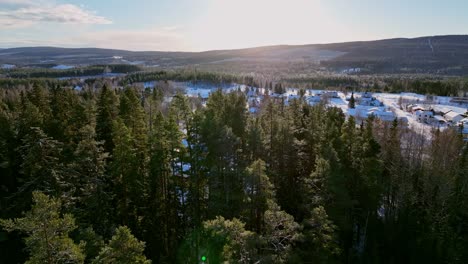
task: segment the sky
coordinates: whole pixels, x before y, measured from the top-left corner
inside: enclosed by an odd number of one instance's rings
[[[0,48],[39,46],[80,47],[91,47],[136,50],[184,51],[201,51],[218,49],[233,49],[271,45],[288,44],[292,45],[369,40],[402,37],[412,37],[455,34],[468,34],[468,1],[464,0],[214,0],[32,0],[0,0]]]

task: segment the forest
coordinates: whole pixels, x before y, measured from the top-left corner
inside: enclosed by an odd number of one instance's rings
[[[65,82],[24,79],[19,82],[9,79],[0,81],[0,153],[0,263],[340,263],[466,263],[468,259],[468,147],[456,130],[433,130],[427,138],[396,122],[383,122],[372,117],[359,124],[352,117],[346,118],[341,109],[320,104],[311,106],[301,97],[286,104],[268,97],[255,115],[246,109],[246,93],[239,91],[224,93],[221,89],[211,94],[204,107],[200,98],[189,98],[179,93],[167,96],[161,87],[146,89],[130,84],[149,79],[144,73],[136,73],[121,80],[122,87],[103,81],[94,81],[79,91]],[[420,89],[430,89],[424,83],[410,82]],[[161,73],[152,73],[164,80],[174,77]],[[464,90],[458,81],[455,89]],[[220,80],[234,81],[230,76]]]
[[[314,70],[308,73],[309,65],[295,64],[276,65],[252,64],[256,66],[246,72],[243,64],[242,70],[229,68],[225,69],[219,65],[211,68],[203,66],[197,67],[192,66],[167,68],[153,67],[146,67],[124,64],[77,66],[76,68],[61,70],[38,67],[31,67],[11,69],[0,69],[0,85],[14,87],[19,84],[23,85],[33,82],[38,82],[58,83],[62,85],[68,85],[72,82],[84,78],[86,83],[93,84],[98,80],[107,78],[102,74],[111,73],[118,74],[113,77],[121,87],[138,83],[158,81],[205,82],[216,84],[227,84],[231,83],[242,84],[255,87],[267,87],[271,88],[276,84],[281,83],[283,87],[291,87],[309,89],[323,89],[355,91],[390,92],[390,93],[411,92],[422,94],[445,96],[466,96],[468,92],[468,79],[464,77],[420,74],[379,74],[368,75],[362,74],[342,74],[330,72],[322,72]]]
[[[139,71],[143,70],[138,66],[134,65],[122,64],[111,64],[107,65],[94,65],[90,66],[73,68],[69,69],[58,69],[44,68],[44,65],[32,66],[27,68],[11,69],[4,69],[0,70],[0,75],[2,74],[8,77],[17,79],[34,78],[48,78],[71,77],[76,77],[94,75],[99,75],[105,73],[130,73]]]

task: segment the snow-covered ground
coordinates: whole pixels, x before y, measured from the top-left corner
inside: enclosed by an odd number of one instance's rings
[[[418,122],[415,116],[411,113],[401,110],[398,105],[398,101],[401,96],[409,97],[413,97],[413,99],[421,99],[420,95],[414,94],[409,95],[407,94],[399,94],[379,93],[375,93],[374,96],[379,100],[400,118],[407,118],[408,124],[409,127],[418,133],[426,136],[430,136],[430,131],[434,128],[429,125],[424,123]]]
[[[342,93],[338,93],[339,98],[331,98],[330,101],[330,105],[340,108],[345,114],[348,110],[348,103],[346,100],[346,96]]]
[[[0,68],[3,69],[12,69],[16,67],[15,65],[9,64],[2,64]]]
[[[219,89],[221,89],[225,92],[228,93],[235,90],[240,89],[241,91],[245,91],[246,87],[245,85],[233,84],[235,83],[228,84],[224,84],[214,85],[207,83],[202,83],[182,82],[173,82],[175,87],[184,89],[187,96],[190,97],[200,97],[206,99],[210,96],[209,95]]]
[[[124,76],[126,75],[122,73],[103,73],[105,74],[96,75],[82,76],[76,77],[78,76],[60,77],[56,79],[61,80],[79,79],[81,81],[83,81],[87,79],[102,78],[110,78]]]
[[[385,121],[392,121],[396,118],[408,123],[408,127],[420,134],[429,138],[433,129],[438,127],[445,130],[446,125],[430,124],[419,122],[416,115],[410,112],[401,109],[399,105],[400,98],[408,104],[421,104],[426,108],[445,113],[451,111],[464,115],[468,109],[468,105],[460,105],[451,102],[451,97],[436,96],[429,98],[424,95],[413,93],[402,93],[398,94],[386,93],[377,93],[367,94],[368,101],[372,95],[372,105],[359,105],[359,100],[357,100],[355,109],[348,108],[350,94],[345,95],[343,92],[333,92],[317,89],[307,89],[305,93],[305,99],[311,105],[319,102],[325,93],[329,93],[327,99],[329,106],[340,108],[347,116],[352,116],[360,118],[364,118],[373,115]],[[227,93],[238,90],[245,91],[249,88],[247,95],[249,106],[249,111],[256,114],[266,91],[264,88],[249,87],[233,83],[229,84],[215,85],[208,83],[174,82],[173,84],[178,88],[182,88],[188,97],[200,97],[205,99],[217,89],[221,89]],[[284,98],[284,102],[288,104],[290,100],[299,98],[300,89],[287,87],[284,94],[277,94],[270,92],[270,96]],[[145,87],[154,87],[154,82],[143,83]],[[359,99],[364,93],[354,93],[355,98]]]
[[[63,70],[71,69],[75,67],[74,66],[66,65],[57,65],[53,67],[52,68],[52,69]]]

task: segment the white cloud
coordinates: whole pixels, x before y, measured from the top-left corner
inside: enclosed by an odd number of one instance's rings
[[[34,4],[34,1],[32,0],[0,0],[0,4],[15,5],[21,5],[30,4]]]
[[[94,12],[72,4],[57,4],[49,2],[39,1],[34,3],[27,0],[16,1],[6,0],[0,0],[0,4],[10,5],[10,8],[3,7],[0,11],[0,27],[5,29],[27,27],[39,22],[61,23],[70,24],[111,24],[112,21],[102,16],[98,15]]]

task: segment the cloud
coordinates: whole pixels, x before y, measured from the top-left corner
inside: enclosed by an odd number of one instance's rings
[[[0,4],[13,5],[21,5],[30,4],[34,4],[34,1],[32,0],[0,0]]]
[[[4,4],[6,6],[9,4],[15,5],[7,8],[0,9],[0,27],[5,29],[27,27],[39,22],[59,23],[70,24],[111,24],[112,21],[102,16],[98,15],[94,12],[72,4],[56,4],[44,2],[41,4],[31,2],[27,0],[23,0],[16,2],[9,0],[0,0],[0,4]]]

